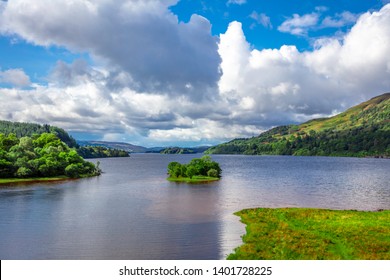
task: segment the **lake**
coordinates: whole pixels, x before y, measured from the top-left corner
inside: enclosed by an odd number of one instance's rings
[[[115,260],[194,259],[224,259],[236,247],[241,244],[241,236],[245,231],[244,226],[233,213],[245,208],[258,207],[297,207],[370,210],[390,209],[390,159],[313,157],[217,155],[211,157],[220,163],[223,172],[221,181],[204,184],[175,183],[166,181],[166,167],[170,161],[185,163],[200,155],[133,154],[130,158],[99,159],[104,173],[98,177],[62,182],[0,187],[0,259],[111,259]]]

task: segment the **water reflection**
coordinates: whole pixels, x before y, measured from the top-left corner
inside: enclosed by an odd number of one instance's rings
[[[259,207],[306,207],[372,210],[390,208],[390,195],[389,178],[390,161],[373,159],[284,157],[212,156],[220,163],[223,170],[223,178],[217,183],[191,185],[166,182],[166,166],[171,161],[188,162],[197,155],[173,155],[139,154],[128,158],[99,160],[105,173],[99,177],[80,180],[4,188],[0,188],[0,259],[222,259],[242,242],[240,237],[244,232],[244,226],[233,213],[244,208]]]

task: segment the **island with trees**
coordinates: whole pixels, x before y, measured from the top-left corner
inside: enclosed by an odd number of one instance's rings
[[[183,182],[192,183],[207,182],[216,181],[220,179],[222,170],[217,162],[212,161],[211,157],[206,155],[200,158],[195,158],[191,160],[188,164],[182,164],[178,162],[170,162],[168,165],[168,173],[169,177],[167,179],[174,182]]]
[[[0,184],[24,181],[37,181],[60,180],[68,178],[78,178],[96,176],[101,174],[100,166],[84,160],[77,152],[76,148],[71,148],[55,134],[44,132],[45,133],[28,136],[18,137],[14,132],[7,135],[0,133]]]

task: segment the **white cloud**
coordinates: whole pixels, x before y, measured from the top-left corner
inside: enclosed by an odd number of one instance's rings
[[[246,3],[248,1],[244,0],[228,0],[227,3],[227,5],[233,4],[242,5]]]
[[[219,51],[222,58],[222,68],[223,74],[219,84],[221,95],[229,102],[232,116],[246,124],[253,124],[257,121],[258,126],[269,123],[278,124],[306,120],[314,117],[330,115],[335,111],[341,111],[352,105],[384,92],[388,92],[390,88],[389,64],[390,42],[390,4],[377,12],[363,14],[357,21],[354,27],[341,40],[329,38],[317,42],[315,51],[299,52],[295,46],[283,46],[279,49],[267,49],[261,50],[251,49],[244,36],[240,23],[236,22],[231,23],[226,33],[221,35]],[[245,104],[247,100],[251,100],[251,106],[244,111],[233,104]],[[305,20],[300,26],[309,26],[317,20]]]
[[[334,17],[328,16],[324,18],[321,24],[321,28],[334,27],[336,28],[341,27],[355,23],[358,17],[357,15],[352,13],[348,11],[346,11],[340,14],[336,14]]]
[[[21,69],[11,69],[4,71],[0,71],[0,82],[12,85],[12,86],[21,87],[25,87],[30,85],[31,84],[29,76]]]
[[[291,33],[291,34],[300,36],[307,35],[308,29],[313,27],[317,25],[319,19],[319,15],[316,13],[312,13],[310,14],[306,14],[302,16],[298,15],[299,14],[294,14],[292,18],[289,18],[281,24],[278,28],[279,31],[287,33]]]
[[[217,51],[217,38],[211,35],[211,26],[208,20],[198,15],[193,15],[188,23],[179,23],[177,17],[167,8],[178,1],[160,1],[156,0],[132,1],[125,0],[111,1],[99,0],[95,1],[45,0],[36,0],[32,2],[27,0],[13,0],[8,3],[1,16],[3,33],[15,34],[34,44],[45,46],[57,45],[65,47],[70,50],[87,52],[104,61],[113,69],[127,72],[137,82],[138,90],[145,91],[159,91],[177,95],[186,90],[186,85],[191,84],[196,89],[191,92],[194,99],[204,98],[202,93],[215,86],[220,76],[218,69],[220,61]]]
[[[329,10],[325,7],[316,7],[315,12],[308,14],[302,15],[295,14],[291,17],[286,19],[277,29],[281,32],[288,33],[299,36],[304,36],[308,35],[308,32],[314,30],[318,30],[326,28],[339,28],[352,25],[357,21],[358,15],[347,11],[330,16],[323,17],[323,13]]]
[[[250,15],[249,17],[253,19],[256,23],[261,25],[267,28],[272,29],[273,27],[271,22],[270,17],[269,17],[265,14],[264,13],[260,13],[260,14],[255,11],[253,11]]]

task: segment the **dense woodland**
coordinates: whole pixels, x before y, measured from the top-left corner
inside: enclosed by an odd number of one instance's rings
[[[11,133],[7,135],[0,133],[0,178],[15,178],[55,177],[64,176],[75,178],[98,175],[101,173],[98,164],[96,167],[93,163],[85,161],[77,152],[75,148],[71,148],[55,134],[46,132],[29,136],[17,137],[15,133]]]
[[[8,135],[12,133],[19,138],[26,136],[32,137],[34,134],[51,133],[55,134],[60,140],[66,144],[71,148],[77,148],[78,146],[75,139],[66,132],[65,130],[58,127],[52,126],[45,124],[43,125],[31,123],[12,122],[8,121],[0,121],[0,133],[3,133],[4,135]]]
[[[45,124],[43,125],[31,123],[24,123],[5,121],[0,121],[0,133],[3,133],[4,135],[8,135],[12,133],[19,138],[27,136],[32,137],[35,135],[39,135],[43,133],[51,133],[57,136],[60,140],[66,144],[71,148],[75,148],[80,155],[84,158],[94,158],[117,157],[127,157],[130,155],[126,151],[118,149],[111,149],[106,147],[94,146],[82,146],[78,145],[75,139],[71,136],[63,129]]]
[[[390,94],[384,94],[352,108],[343,113],[330,118],[318,119],[307,122],[300,125],[290,125],[277,127],[263,133],[258,136],[247,139],[237,139],[211,148],[205,153],[228,154],[269,155],[323,156],[353,156],[364,157],[368,156],[383,157],[390,157]]]
[[[168,165],[168,173],[170,177],[174,178],[185,177],[192,178],[195,176],[205,176],[217,178],[220,178],[222,170],[217,162],[211,160],[211,157],[206,155],[201,158],[195,158],[191,160],[189,164],[181,164],[178,162],[170,162]]]

